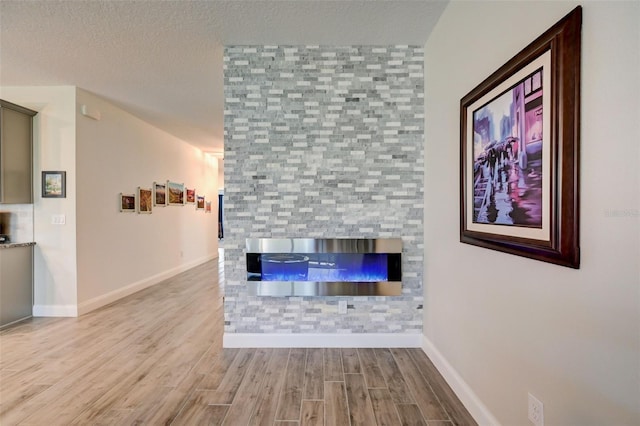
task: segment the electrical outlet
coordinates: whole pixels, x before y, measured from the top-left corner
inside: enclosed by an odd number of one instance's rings
[[[346,314],[347,312],[347,301],[345,300],[340,300],[338,304],[338,312],[341,314]]]
[[[532,394],[528,393],[528,419],[536,426],[544,426],[544,422],[543,403],[535,397]]]

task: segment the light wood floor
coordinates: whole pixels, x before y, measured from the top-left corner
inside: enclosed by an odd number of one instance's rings
[[[424,353],[418,349],[222,349],[223,316],[218,263],[213,261],[80,318],[32,319],[0,332],[0,425],[99,425],[164,424],[187,425],[213,424],[238,425],[472,425],[476,424],[440,376]]]

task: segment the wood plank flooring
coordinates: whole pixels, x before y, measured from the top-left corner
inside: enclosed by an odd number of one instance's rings
[[[334,348],[250,349],[222,349],[223,315],[220,285],[223,281],[222,264],[212,261],[79,318],[38,318],[26,321],[0,332],[0,425],[201,425],[379,425],[476,425],[474,421],[421,349],[338,349]]]

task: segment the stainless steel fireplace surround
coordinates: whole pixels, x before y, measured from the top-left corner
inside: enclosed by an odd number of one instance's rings
[[[382,239],[275,239],[246,239],[247,280],[250,296],[390,296],[401,295],[401,266],[402,240],[398,238]]]

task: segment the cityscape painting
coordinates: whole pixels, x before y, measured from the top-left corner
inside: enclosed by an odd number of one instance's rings
[[[549,178],[543,174],[543,159],[543,74],[541,68],[517,83],[517,85],[473,112],[473,189],[474,199],[473,222],[479,223],[542,228],[542,181]]]
[[[573,268],[580,268],[579,236],[579,176],[581,40],[582,8],[578,6],[482,81],[460,100],[460,242]]]

